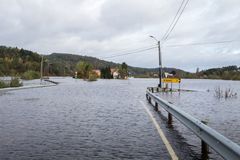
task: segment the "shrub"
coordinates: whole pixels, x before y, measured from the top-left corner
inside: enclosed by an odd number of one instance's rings
[[[0,76],[4,76],[4,75],[0,70]]]
[[[4,88],[8,87],[8,83],[7,85],[5,82],[0,80],[0,88]]]
[[[21,83],[19,78],[12,78],[10,83],[10,87],[17,87],[22,86],[22,83]]]
[[[92,71],[89,73],[89,76],[88,81],[96,81],[97,80],[97,76],[96,72]]]
[[[30,70],[23,73],[25,74],[22,75],[22,79],[29,80],[35,79],[39,79],[40,77],[40,73],[35,71]]]
[[[76,66],[76,70],[78,73],[78,78],[87,79],[89,78],[89,75],[92,70],[93,67],[92,66],[90,63],[83,61],[79,61]]]

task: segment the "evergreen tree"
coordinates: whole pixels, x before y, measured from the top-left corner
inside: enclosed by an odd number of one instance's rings
[[[110,66],[108,66],[106,67],[101,69],[101,78],[104,79],[111,79],[112,77],[111,70]]]

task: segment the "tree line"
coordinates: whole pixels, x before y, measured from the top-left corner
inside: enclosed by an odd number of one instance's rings
[[[34,52],[22,49],[20,49],[16,47],[14,48],[10,47],[0,46],[0,76],[14,76],[27,77],[29,73],[30,70],[32,74],[33,72],[36,78],[40,76],[39,74],[41,57],[40,55]]]
[[[199,71],[195,72],[197,73],[192,73],[187,75],[186,78],[209,79],[215,79],[232,80],[240,80],[240,67],[239,67],[235,65],[230,65],[232,66],[228,66],[220,68],[213,68],[205,70]]]
[[[126,63],[119,64],[102,60],[92,57],[76,55],[68,54],[64,54],[53,53],[53,54],[44,56],[43,69],[44,75],[49,76],[73,76],[78,67],[88,70],[98,69],[102,72],[100,78],[107,79],[113,78],[113,75],[111,69],[117,70],[119,74],[117,78],[122,78],[126,77],[130,74],[135,77],[144,78],[158,78],[158,68],[141,68],[128,66]],[[0,46],[0,76],[16,76],[20,77],[24,79],[35,79],[40,77],[40,68],[41,60],[42,56],[35,52],[15,47]],[[220,68],[215,68],[199,71],[195,73],[185,72],[185,71],[173,68],[163,68],[163,71],[169,73],[176,70],[177,75],[182,78],[218,79],[233,80],[240,80],[240,67],[233,65],[229,66]],[[79,73],[79,77],[96,77],[92,71],[87,73]],[[77,67],[78,62],[84,63]]]

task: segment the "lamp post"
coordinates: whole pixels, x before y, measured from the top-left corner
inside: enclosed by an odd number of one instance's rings
[[[160,40],[156,39],[155,37],[150,35],[149,37],[155,39],[153,40],[157,41],[158,46],[159,58],[159,82],[158,87],[162,88],[162,64],[161,51],[160,44]]]

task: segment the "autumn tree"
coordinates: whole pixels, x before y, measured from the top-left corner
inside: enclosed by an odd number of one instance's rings
[[[118,71],[121,79],[126,79],[128,76],[128,67],[126,63],[124,62],[119,66]]]
[[[93,68],[92,65],[86,62],[82,61],[81,61],[79,62],[78,62],[76,66],[76,70],[78,73],[78,78],[87,79],[89,78],[89,75]]]

